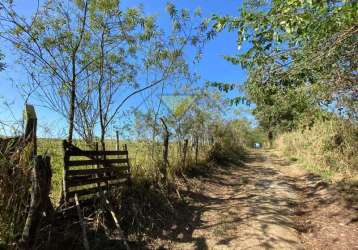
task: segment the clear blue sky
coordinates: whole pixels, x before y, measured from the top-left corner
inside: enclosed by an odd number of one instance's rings
[[[236,43],[237,33],[222,32],[205,46],[203,59],[193,67],[193,70],[201,75],[203,85],[206,80],[234,83],[242,83],[246,76],[244,71],[237,65],[232,64],[223,59],[223,55],[232,55],[238,52]],[[12,103],[12,108],[17,119],[20,119],[24,101],[13,83],[26,83],[27,79],[25,73],[16,65],[12,49],[2,42],[0,48],[5,54],[5,61],[8,67],[2,72],[0,72],[0,102],[0,120],[10,121],[14,119],[2,102],[5,100]],[[220,1],[214,0],[193,0],[189,1],[177,0],[172,2],[179,8],[186,8],[193,11],[198,7],[202,8],[203,17],[207,17],[214,13],[220,15],[238,15],[238,9],[243,1],[224,0]],[[154,14],[158,15],[159,25],[164,28],[170,24],[165,8],[167,1],[163,0],[152,0],[148,1],[132,0],[122,0],[121,3],[124,7],[136,6],[137,4],[142,3],[147,14]],[[42,125],[51,127],[56,132],[51,136],[60,136],[65,126],[63,119],[59,117],[53,112],[40,107],[36,107],[40,126]],[[37,0],[15,0],[18,10],[25,16],[29,16],[35,11]],[[134,105],[139,102],[141,97],[139,96],[131,102],[126,106]],[[236,91],[228,95],[233,97],[239,93]],[[46,134],[39,128],[40,134]],[[243,109],[248,108],[243,105]]]

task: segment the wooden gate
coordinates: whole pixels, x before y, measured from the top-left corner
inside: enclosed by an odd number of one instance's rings
[[[104,151],[96,150],[83,150],[63,140],[64,156],[64,172],[63,191],[65,204],[74,204],[74,200],[76,194],[81,202],[87,201],[99,196],[100,192],[107,192],[111,187],[125,185],[130,179],[130,169],[127,146],[124,146],[123,150],[108,150]]]

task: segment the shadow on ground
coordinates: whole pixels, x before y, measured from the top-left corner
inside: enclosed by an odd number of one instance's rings
[[[240,241],[239,237],[254,238],[262,242],[261,246],[269,249],[275,247],[271,244],[277,241],[285,241],[289,244],[296,244],[295,240],[286,239],[283,235],[280,239],[272,237],[270,241],[259,240],[261,236],[270,237],[269,226],[274,224],[290,228],[297,228],[294,222],[286,218],[295,215],[293,208],[297,206],[297,200],[288,197],[274,196],[261,196],[273,184],[299,191],[300,189],[295,183],[294,177],[283,176],[276,170],[272,168],[252,165],[252,163],[261,163],[266,161],[266,157],[259,155],[250,155],[241,162],[229,162],[209,169],[199,168],[187,174],[201,184],[201,188],[197,189],[188,188],[180,191],[181,195],[185,197],[186,203],[175,207],[175,215],[162,224],[161,230],[146,232],[150,238],[156,239],[158,245],[154,248],[161,249],[168,249],[174,246],[190,246],[190,249],[210,249],[210,237],[215,236],[217,245],[229,246],[233,241]],[[249,219],[254,220],[260,225],[259,232],[255,231],[246,235],[239,235],[236,231],[239,226]],[[252,185],[250,192],[242,192],[246,185]],[[213,215],[212,221],[208,216],[203,217],[204,213]],[[278,184],[276,178],[280,178]],[[200,232],[194,235],[194,231]]]
[[[304,234],[315,229],[309,223],[303,222],[302,218],[311,213],[312,207],[305,206],[301,201],[305,200],[309,201],[317,207],[325,207],[336,202],[338,198],[330,195],[326,196],[321,193],[329,187],[319,176],[309,174],[299,177],[292,177],[268,165],[275,165],[283,167],[289,167],[290,163],[276,158],[268,159],[266,154],[259,152],[248,155],[244,160],[197,167],[186,173],[187,178],[183,178],[184,185],[180,185],[178,190],[179,196],[173,189],[168,199],[166,191],[150,184],[133,187],[128,195],[124,194],[120,212],[122,219],[121,224],[129,238],[131,249],[195,249],[202,250],[211,249],[213,245],[235,249],[239,246],[247,244],[253,247],[268,249],[277,249],[277,246],[295,246],[291,249],[301,249],[300,244],[295,237],[286,233],[292,231]],[[115,231],[109,233],[104,231],[92,229],[89,233],[91,249],[123,249],[123,245]],[[78,224],[67,227],[63,233],[68,235],[72,233],[72,241],[61,246],[69,246],[65,249],[81,249],[81,232]]]

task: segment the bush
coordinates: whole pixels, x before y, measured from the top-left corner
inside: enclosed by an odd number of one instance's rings
[[[235,161],[241,158],[246,154],[246,149],[251,146],[252,146],[255,141],[253,138],[253,133],[255,132],[249,130],[248,125],[237,121],[235,121],[219,127],[218,126],[215,132],[215,136],[216,140],[214,144],[208,154],[208,160],[211,161],[211,160],[219,162],[227,160],[231,161]]]

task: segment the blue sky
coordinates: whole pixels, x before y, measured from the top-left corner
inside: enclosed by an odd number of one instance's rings
[[[246,76],[244,71],[237,65],[232,64],[223,59],[223,55],[232,55],[238,52],[236,43],[237,33],[222,32],[213,40],[207,43],[204,49],[204,57],[199,63],[193,66],[192,70],[201,75],[203,85],[206,80],[234,83],[240,83],[244,82]],[[5,100],[12,103],[12,109],[17,119],[20,119],[24,101],[13,83],[26,83],[27,79],[22,69],[16,66],[14,53],[11,48],[2,42],[0,46],[1,51],[5,54],[5,61],[8,67],[2,72],[0,72],[0,89],[1,103]],[[214,13],[220,15],[238,15],[238,9],[242,1],[224,0],[220,1],[214,0],[194,0],[188,1],[178,0],[172,2],[179,8],[186,8],[193,11],[198,7],[202,8],[203,17],[207,17]],[[157,0],[149,0],[145,1],[133,0],[121,0],[122,7],[132,7],[142,3],[147,14],[157,14],[159,25],[164,28],[170,25],[168,16],[165,10],[167,1]],[[36,107],[40,126],[39,132],[45,134],[41,129],[41,125],[53,128],[54,133],[50,136],[61,136],[65,127],[65,121],[53,112],[40,107]],[[35,11],[37,0],[14,0],[17,6],[17,10],[25,16],[29,16]],[[11,121],[14,119],[3,104],[0,104],[0,120]],[[127,106],[135,105],[141,101],[141,96],[136,96]],[[235,91],[228,96],[234,96],[239,93]],[[248,107],[242,106],[243,110]]]

